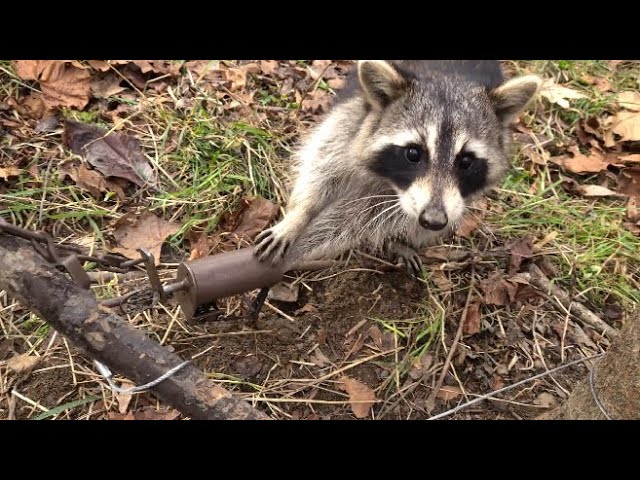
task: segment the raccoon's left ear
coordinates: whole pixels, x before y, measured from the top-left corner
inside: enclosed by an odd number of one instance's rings
[[[495,89],[491,93],[491,97],[494,107],[499,119],[505,124],[510,124],[515,121],[521,112],[534,97],[542,84],[542,80],[537,76],[531,75],[510,79]]]

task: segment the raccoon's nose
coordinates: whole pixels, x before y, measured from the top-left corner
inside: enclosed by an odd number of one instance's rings
[[[433,230],[440,230],[444,228],[448,222],[448,218],[446,213],[443,208],[431,207],[426,207],[421,213],[419,218],[419,222],[422,227],[426,229]]]

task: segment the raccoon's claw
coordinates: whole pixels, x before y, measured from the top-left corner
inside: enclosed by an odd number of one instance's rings
[[[389,253],[393,256],[395,261],[401,260],[404,264],[409,274],[419,278],[421,275],[423,267],[420,257],[414,249],[406,245],[397,243],[389,244]]]
[[[404,263],[409,274],[419,278],[421,275],[423,267],[421,259],[417,253],[415,253],[405,256],[400,256]]]
[[[260,233],[255,240],[254,254],[260,262],[265,262],[270,259],[272,264],[275,265],[283,261],[284,257],[288,250],[290,245],[289,241],[281,237],[277,237],[273,229],[269,229]]]

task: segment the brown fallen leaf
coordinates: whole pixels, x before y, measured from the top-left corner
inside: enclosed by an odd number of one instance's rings
[[[91,76],[89,72],[76,62],[53,60],[18,60],[13,63],[17,75],[24,80],[38,81],[43,95],[42,99],[47,108],[54,109],[61,107],[75,108],[81,110],[87,105],[90,99]]]
[[[23,354],[11,358],[7,360],[6,365],[10,370],[19,375],[25,375],[30,373],[41,361],[42,357],[34,356]]]
[[[318,114],[327,112],[332,102],[332,96],[325,91],[319,89],[314,91],[310,92],[303,98],[301,108],[306,113]]]
[[[481,219],[474,213],[467,213],[463,218],[456,230],[456,235],[462,238],[470,238],[480,223]]]
[[[583,185],[575,183],[569,190],[576,194],[586,197],[625,197],[617,192],[611,190],[603,186],[595,185]]]
[[[640,112],[634,112],[620,111],[613,117],[613,127],[612,132],[620,136],[620,141],[640,141]]]
[[[119,413],[124,414],[127,412],[130,403],[133,397],[133,393],[116,393],[115,396],[118,403],[118,407]],[[123,380],[120,385],[120,388],[127,389],[135,386],[135,384],[129,380]]]
[[[551,78],[543,83],[539,93],[540,96],[547,99],[550,103],[558,105],[566,109],[570,108],[570,104],[569,100],[574,100],[584,98],[586,98],[586,95],[567,87],[557,84]]]
[[[95,126],[73,121],[67,121],[65,127],[63,138],[64,145],[75,153],[84,157],[87,162],[98,170],[106,177],[117,177],[126,179],[141,187],[145,186],[156,188],[157,180],[154,172],[144,155],[137,139],[122,133],[109,133],[105,129]]]
[[[259,374],[263,367],[263,363],[260,358],[254,355],[248,355],[250,356],[243,357],[233,362],[231,366],[234,372],[241,375],[246,378],[250,378],[254,377]]]
[[[341,382],[338,387],[349,394],[349,400],[351,404],[351,410],[357,418],[364,418],[368,417],[371,408],[376,400],[374,390],[355,379],[345,376],[341,378]]]
[[[382,346],[383,339],[383,335],[381,331],[376,325],[372,325],[369,330],[369,335],[372,340],[376,346],[376,347],[381,348]]]
[[[631,167],[622,171],[618,177],[619,192],[636,199],[636,201],[640,201],[640,167]]]
[[[141,214],[129,213],[120,218],[115,224],[115,229],[113,234],[118,246],[110,248],[110,251],[124,255],[128,258],[134,259],[141,258],[137,249],[142,248],[147,249],[154,257],[156,265],[160,262],[160,258],[161,248],[166,238],[180,231],[181,225],[167,221],[148,211],[145,211]]]
[[[631,111],[640,112],[640,92],[634,91],[626,91],[618,94],[617,99],[618,103],[621,107]]]
[[[180,72],[181,64],[176,62],[172,62],[164,60],[132,60],[131,63],[139,67],[142,74],[152,73],[160,75],[179,76]]]
[[[550,408],[556,405],[557,401],[556,397],[551,394],[547,392],[542,392],[533,402],[534,404],[546,408]]]
[[[22,172],[22,170],[14,166],[11,165],[3,167],[0,167],[0,179],[6,181],[11,177],[19,177]]]
[[[526,259],[531,258],[533,254],[533,239],[528,236],[527,237],[521,238],[516,241],[509,247],[510,259],[507,273],[510,275],[517,273],[523,260]]]
[[[466,318],[465,323],[463,327],[463,333],[466,335],[473,335],[479,332],[481,323],[480,304],[479,302],[475,302],[470,304],[468,309]]]
[[[109,73],[100,79],[94,79],[91,83],[91,91],[95,97],[106,98],[117,94],[125,90],[127,88],[120,86],[122,78],[113,73]]]
[[[433,281],[443,293],[451,293],[455,286],[449,279],[445,272],[441,270],[434,270],[431,274],[431,278]]]
[[[174,409],[170,410],[158,410],[152,406],[146,406],[139,410],[133,412],[134,419],[137,420],[165,421],[173,421],[179,419],[181,413]]]
[[[41,94],[37,93],[31,93],[22,101],[21,105],[23,109],[24,114],[30,118],[37,120],[41,119],[44,115],[47,109],[44,102]]]
[[[116,182],[106,179],[101,173],[96,170],[89,169],[83,164],[78,161],[77,163],[69,163],[60,168],[60,172],[65,176],[70,177],[76,184],[80,188],[87,191],[96,198],[102,198],[102,193],[111,191],[115,193],[118,198],[122,201],[126,200],[126,195],[122,187]]]
[[[299,291],[299,285],[296,285],[296,287],[292,287],[288,284],[281,282],[271,287],[268,294],[268,299],[278,301],[289,303],[294,303],[298,301]]]
[[[603,154],[597,151],[592,150],[589,155],[582,154],[577,146],[568,148],[572,155],[571,157],[552,157],[551,161],[564,167],[568,172],[575,173],[596,173],[607,169],[609,162],[605,161]]]
[[[209,255],[213,249],[214,243],[207,235],[201,234],[200,235],[190,232],[187,238],[190,243],[190,251],[189,262]]]
[[[483,292],[483,303],[490,305],[504,306],[512,304],[515,300],[517,289],[518,286],[506,280],[503,273],[496,270],[491,276],[485,279],[480,282],[480,287]]]
[[[110,420],[122,421],[123,420],[136,420],[135,414],[131,411],[125,414],[124,414],[113,412],[108,412],[107,415],[107,419]]]
[[[233,229],[233,233],[239,236],[245,236],[249,239],[252,240],[274,220],[278,215],[279,211],[279,207],[268,200],[261,197],[246,197],[242,199],[242,204],[238,214],[241,215],[238,225]]]
[[[581,77],[585,82],[591,85],[594,85],[599,92],[603,93],[611,91],[612,89],[611,83],[606,78],[602,77],[595,76],[589,75],[585,75]]]
[[[275,74],[279,67],[279,62],[276,60],[260,60],[259,63],[260,68],[262,72],[266,75],[271,75]]]
[[[452,400],[462,395],[463,391],[459,387],[455,386],[443,386],[437,391],[436,398],[446,401]]]

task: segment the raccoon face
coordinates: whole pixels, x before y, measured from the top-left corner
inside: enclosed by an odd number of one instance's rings
[[[387,181],[399,196],[399,201],[405,213],[427,230],[440,230],[460,220],[469,201],[501,181],[509,166],[510,126],[539,88],[540,78],[533,76],[523,77],[510,80],[493,90],[460,77],[440,76],[419,79],[402,72],[390,63],[382,61],[361,61],[358,65],[359,78],[369,110],[358,147],[364,154],[369,170]]]

